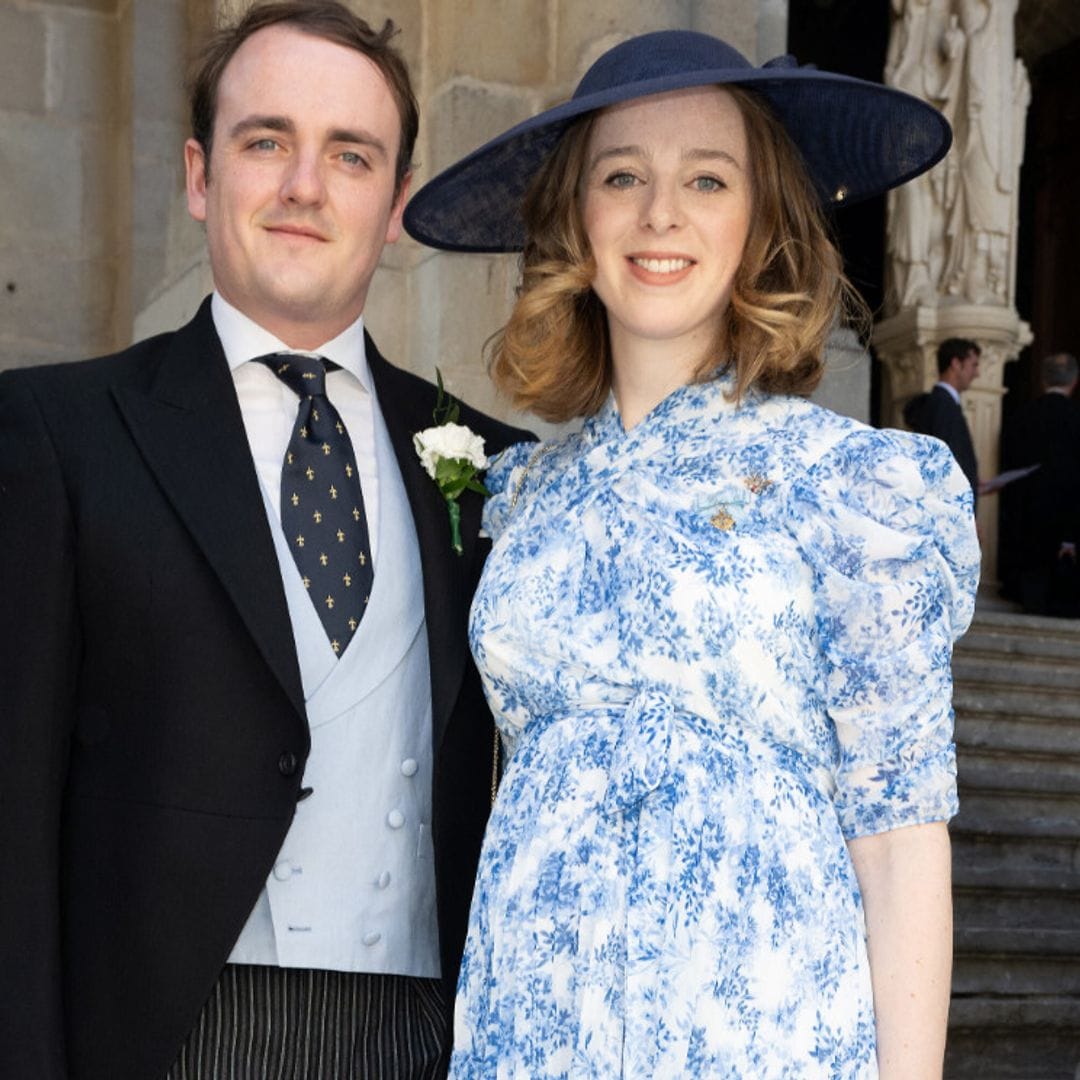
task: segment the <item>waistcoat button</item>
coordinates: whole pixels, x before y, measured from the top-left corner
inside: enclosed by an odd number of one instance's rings
[[[297,757],[292,751],[287,751],[281,754],[278,763],[278,768],[281,775],[288,777],[294,775],[296,771],[298,763]]]

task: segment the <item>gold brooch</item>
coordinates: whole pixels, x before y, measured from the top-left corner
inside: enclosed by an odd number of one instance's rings
[[[743,481],[744,485],[751,493],[756,495],[761,493],[773,485],[774,481],[762,474],[758,473],[754,473],[744,477]]]
[[[729,531],[735,526],[736,522],[731,510],[747,505],[747,499],[739,494],[737,489],[733,493],[730,488],[721,494],[720,498],[707,501],[698,505],[704,509],[713,511],[709,519],[710,524],[721,531]],[[774,485],[774,481],[760,473],[752,473],[742,478],[742,487],[752,495],[758,495]]]

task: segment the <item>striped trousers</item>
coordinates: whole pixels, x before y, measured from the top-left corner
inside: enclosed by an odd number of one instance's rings
[[[401,976],[227,964],[166,1080],[432,1080],[445,1070],[447,1034],[446,1007],[439,980]]]

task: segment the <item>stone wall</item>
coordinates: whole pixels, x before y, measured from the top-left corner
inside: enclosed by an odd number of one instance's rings
[[[39,362],[107,348],[113,340],[117,318],[118,230],[121,223],[113,196],[122,164],[118,145],[123,119],[117,108],[122,80],[118,56],[119,4],[89,1],[83,4],[29,3],[0,7],[0,186],[5,194],[0,223],[0,364]]]
[[[0,366],[73,359],[118,348],[132,339],[133,317],[172,275],[179,258],[201,258],[201,237],[172,225],[180,177],[180,151],[185,133],[182,79],[191,27],[209,16],[208,1],[158,0],[10,0],[0,12],[0,185],[6,196],[0,221]]]

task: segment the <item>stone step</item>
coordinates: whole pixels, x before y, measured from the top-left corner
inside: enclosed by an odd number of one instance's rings
[[[1043,641],[1060,641],[1080,640],[1080,620],[1072,620],[1046,616],[1034,616],[1016,612],[987,611],[980,609],[976,613],[968,632],[961,640],[962,644],[973,634],[994,634],[1011,639],[1030,638]]]
[[[954,684],[1029,690],[1044,694],[1059,694],[1063,692],[1080,693],[1080,666],[1053,660],[1026,659],[1022,662],[990,654],[982,655],[971,655],[966,652],[958,652],[953,657],[952,668]]]
[[[1011,839],[1003,837],[974,837],[954,834],[952,847],[953,881],[956,889],[994,888],[1075,891],[1080,893],[1080,843],[1071,840],[1030,837]]]
[[[956,716],[955,738],[961,753],[985,748],[1002,751],[1050,755],[1055,757],[1068,756],[1080,762],[1080,723],[1057,717],[1037,717],[1002,713],[974,712],[957,709]]]
[[[1015,752],[978,751],[970,750],[958,753],[958,777],[960,785],[966,790],[980,790],[1034,793],[1048,795],[1053,794],[1080,795],[1080,755],[1023,754]]]
[[[1072,1029],[1080,1040],[1080,995],[1066,993],[1043,995],[955,995],[950,1006],[949,1027],[961,1029],[980,1026],[1002,1029],[1018,1027]]]
[[[972,955],[957,952],[954,956],[952,986],[953,997],[981,995],[987,996],[1050,997],[1065,995],[1076,995],[1080,1005],[1080,966],[1075,959],[1040,956],[1019,956],[1014,954]]]
[[[1080,1073],[1080,1022],[1076,1018],[1080,1000],[1062,1000],[1051,997],[1015,1006],[1011,1000],[979,999],[967,1002],[953,998],[945,1061],[944,1080],[1077,1080]],[[1029,1020],[996,1026],[991,1021],[998,1015],[1010,1015],[1020,1010]],[[957,1023],[957,1016],[972,1019],[970,1024]],[[1055,1023],[1042,1023],[1042,1016],[1053,1016]]]
[[[967,788],[960,783],[960,811],[950,824],[954,835],[968,834],[983,836],[1012,837],[1055,837],[1080,840],[1080,798],[1066,795],[1042,795]]]
[[[960,813],[949,826],[953,841],[955,954],[944,1080],[1080,1080],[1080,622],[981,610],[953,657]]]
[[[1080,693],[1070,690],[1050,691],[1031,688],[1013,688],[1009,686],[961,683],[954,686],[953,703],[956,712],[968,715],[980,714],[1011,715],[1044,719],[1057,719],[1063,722],[1080,722]]]
[[[980,951],[1004,950],[1031,954],[1074,955],[1080,959],[1080,892],[1069,890],[996,889],[956,887],[954,891],[954,922],[958,934],[962,931],[978,935],[972,939]],[[999,930],[1013,937],[993,940],[989,932]],[[1045,942],[1038,935],[1047,934]]]
[[[1033,892],[1021,901],[1007,894],[954,895],[955,948],[958,954],[1041,957],[1057,957],[1074,965],[1080,979],[1080,896],[1064,897],[1060,894],[1042,895]]]
[[[1030,657],[1080,664],[1080,622],[1052,619],[1027,620],[1004,627],[977,618],[967,633],[955,644],[955,653],[961,654],[992,655],[1021,658]]]

